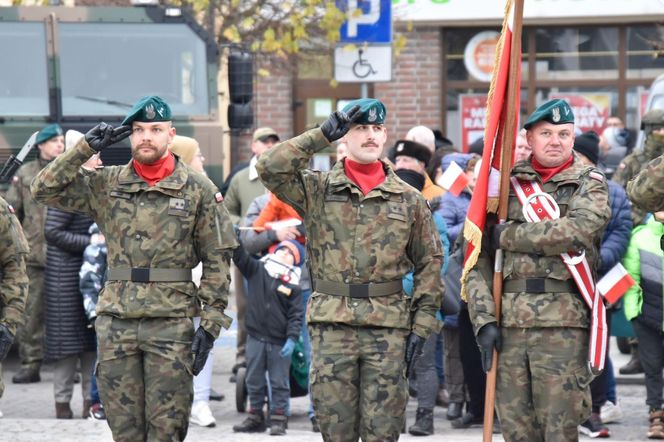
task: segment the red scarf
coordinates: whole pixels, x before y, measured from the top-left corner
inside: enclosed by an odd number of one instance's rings
[[[385,181],[385,173],[382,162],[378,161],[367,164],[358,163],[353,161],[348,158],[344,158],[344,168],[346,176],[354,183],[360,187],[364,195],[368,194],[371,190],[380,184]]]
[[[564,163],[558,166],[549,168],[542,165],[536,160],[534,156],[532,157],[532,161],[531,163],[533,168],[540,176],[543,184],[551,179],[555,175],[564,170],[568,168],[572,165],[574,159],[572,154],[569,159]]]
[[[152,187],[159,181],[172,174],[175,168],[175,159],[173,154],[169,152],[169,154],[152,164],[143,164],[134,160],[133,162],[134,168],[137,174]]]

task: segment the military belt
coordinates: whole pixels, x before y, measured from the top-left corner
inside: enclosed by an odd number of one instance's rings
[[[565,280],[559,280],[548,278],[527,278],[525,279],[519,279],[505,280],[503,286],[503,292],[510,293],[518,293],[522,292],[529,293],[578,293],[579,289],[573,279]]]
[[[146,268],[109,268],[107,274],[107,280],[114,281],[128,281],[145,283],[154,282],[173,282],[192,281],[192,269]]]
[[[354,298],[364,298],[386,296],[402,292],[403,287],[401,279],[387,282],[375,283],[351,284],[336,282],[321,280],[314,280],[315,291],[326,294],[336,296],[344,296]]]

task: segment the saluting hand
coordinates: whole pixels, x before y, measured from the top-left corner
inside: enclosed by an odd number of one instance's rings
[[[130,135],[132,129],[130,125],[125,125],[115,128],[108,124],[102,122],[89,130],[85,135],[85,140],[92,149],[99,152],[105,148],[124,139]]]
[[[328,141],[333,142],[343,137],[350,129],[352,123],[361,116],[360,107],[361,106],[355,105],[346,113],[342,111],[336,111],[330,115],[326,121],[322,123],[320,127],[323,134]]]

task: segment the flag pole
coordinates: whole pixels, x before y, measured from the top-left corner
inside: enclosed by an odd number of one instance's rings
[[[505,122],[501,136],[502,142],[500,176],[500,187],[498,207],[498,223],[504,223],[507,217],[510,182],[510,174],[512,162],[512,155],[516,132],[510,129],[517,127],[518,117],[520,85],[517,74],[521,67],[521,49],[523,6],[523,0],[514,0],[514,17],[511,44],[511,54],[509,66],[509,80],[504,107]],[[483,442],[492,442],[496,388],[498,357],[497,351],[493,351],[491,369],[487,374],[485,394],[484,422],[483,427]],[[495,316],[499,326],[500,324],[502,295],[503,291],[503,278],[502,267],[503,255],[501,249],[497,249],[494,264],[493,289],[493,297],[495,305]]]

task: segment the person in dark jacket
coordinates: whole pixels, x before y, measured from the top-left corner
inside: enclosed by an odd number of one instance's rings
[[[604,233],[600,247],[600,253],[601,259],[598,274],[598,280],[622,260],[628,246],[632,228],[631,213],[631,204],[624,189],[618,184],[612,181],[608,181],[609,195],[609,202],[611,209],[611,217]],[[612,421],[623,414],[617,406],[617,401],[607,405],[608,400],[609,384],[613,369],[607,348],[605,370],[591,382],[592,408],[593,417],[587,421],[579,428],[582,433],[594,437],[609,437],[610,432],[604,425],[603,414]],[[599,146],[600,138],[595,132],[590,131],[577,136],[574,143],[574,149],[583,162],[592,166],[597,166],[599,159],[600,150]],[[607,319],[607,325],[610,330],[612,314]],[[603,408],[606,410],[611,409],[611,413],[605,412],[601,413]]]
[[[242,423],[233,427],[234,432],[264,432],[266,427],[263,409],[267,392],[266,371],[269,379],[272,400],[270,405],[271,435],[281,435],[285,434],[287,408],[290,395],[289,374],[291,357],[301,331],[303,316],[303,307],[301,290],[298,284],[305,251],[299,242],[292,240],[280,241],[273,253],[267,255],[259,260],[250,256],[242,245],[235,249],[232,259],[248,282],[246,324],[248,337],[246,350],[247,368],[246,384],[250,404],[249,415]]]
[[[84,250],[91,240],[88,230],[92,222],[91,218],[82,215],[69,213],[49,207],[45,225],[45,235],[47,242],[47,264],[45,270],[45,360],[54,361],[54,387],[56,419],[71,419],[73,415],[70,406],[77,363],[81,363],[82,383],[84,403],[83,417],[87,417],[91,405],[90,386],[93,365],[96,358],[94,329],[89,328],[79,289],[79,274]]]
[[[443,217],[448,229],[448,235],[451,245],[455,242],[458,236],[462,231],[472,194],[472,190],[474,182],[474,168],[479,158],[475,154],[452,153],[443,157],[441,164],[441,168],[443,173],[453,161],[464,171],[469,179],[470,183],[457,197],[448,191],[443,195],[438,213]]]

